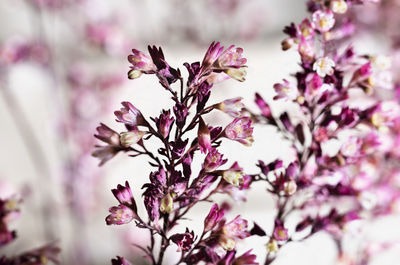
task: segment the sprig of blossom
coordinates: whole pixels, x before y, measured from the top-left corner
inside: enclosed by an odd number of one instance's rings
[[[232,45],[226,49],[218,43],[212,43],[202,62],[185,63],[189,76],[184,90],[184,81],[179,69],[175,69],[168,64],[161,48],[148,46],[149,55],[134,49],[133,54],[127,57],[132,66],[127,76],[133,80],[143,74],[155,75],[164,89],[170,94],[173,104],[170,109],[162,110],[159,116],[149,118],[129,102],[122,102],[122,109],[115,111],[116,121],[125,125],[126,131],[118,133],[102,123],[98,128],[95,137],[104,143],[96,148],[92,155],[99,158],[102,165],[119,153],[124,152],[133,157],[142,155],[147,156],[154,171],[150,173],[149,182],[143,185],[143,202],[147,211],[147,215],[138,212],[129,183],[111,190],[120,204],[109,208],[110,214],[106,219],[108,225],[120,225],[135,221],[136,226],[151,231],[151,244],[146,247],[140,247],[153,264],[162,264],[166,249],[174,244],[182,254],[177,264],[183,263],[192,264],[202,261],[216,263],[225,261],[236,262],[254,261],[254,256],[248,252],[236,258],[236,241],[251,236],[247,229],[247,221],[238,216],[228,223],[224,218],[224,210],[214,205],[206,219],[204,229],[201,235],[197,235],[187,227],[180,233],[171,234],[171,230],[176,227],[194,205],[207,200],[214,194],[223,193],[231,195],[250,186],[249,179],[236,162],[229,168],[222,167],[227,161],[218,150],[224,138],[248,145],[252,144],[252,121],[247,117],[243,117],[241,98],[229,99],[211,106],[207,106],[214,83],[229,78],[244,81],[246,65],[246,59],[242,57],[243,50]],[[207,125],[205,115],[215,110],[222,111],[234,117],[233,121],[224,128]],[[198,156],[199,151],[205,155],[202,169],[196,174],[192,169],[192,161]],[[157,138],[161,146],[155,153],[147,148],[147,141],[151,138]],[[125,259],[119,257],[113,260],[113,264],[129,264]],[[155,246],[156,238],[160,239],[159,253],[156,257]],[[197,131],[196,136],[192,139],[186,134],[190,131]],[[180,84],[178,88],[174,85],[178,80]]]

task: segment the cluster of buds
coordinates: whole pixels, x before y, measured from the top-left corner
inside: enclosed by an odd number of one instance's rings
[[[231,78],[244,82],[246,71],[246,59],[242,57],[243,49],[232,46],[226,49],[218,43],[212,43],[202,62],[185,63],[189,76],[184,90],[184,82],[180,70],[172,67],[167,63],[161,48],[149,47],[149,55],[134,49],[128,59],[131,65],[128,77],[133,80],[144,74],[155,75],[164,89],[171,95],[172,108],[161,110],[160,116],[149,118],[152,122],[129,102],[122,102],[122,109],[115,111],[116,121],[123,124],[127,130],[119,133],[102,124],[98,128],[95,137],[104,143],[93,152],[94,156],[100,159],[100,166],[123,151],[132,157],[147,156],[154,171],[150,173],[149,180],[143,187],[144,205],[147,211],[147,216],[138,212],[129,184],[121,185],[112,191],[120,205],[109,208],[110,214],[106,219],[107,225],[116,225],[127,224],[134,220],[137,226],[151,231],[152,243],[156,237],[161,238],[159,256],[155,257],[155,245],[152,244],[145,248],[141,248],[154,264],[162,264],[166,249],[174,244],[182,254],[179,264],[192,260],[228,264],[242,264],[248,260],[254,260],[254,256],[248,252],[236,258],[236,241],[251,235],[247,230],[247,221],[239,217],[228,223],[223,218],[223,212],[215,205],[206,219],[203,234],[199,237],[189,229],[171,235],[171,231],[193,206],[203,201],[207,201],[214,193],[225,193],[234,197],[238,192],[250,188],[251,178],[243,173],[243,169],[236,162],[229,168],[223,168],[227,161],[218,149],[224,139],[236,141],[245,145],[251,145],[253,129],[251,119],[242,115],[243,105],[240,98],[229,99],[213,105],[207,106],[213,86],[216,82]],[[207,125],[204,115],[218,109],[234,118],[225,128]],[[197,153],[206,155],[201,170],[196,174],[192,169],[192,162]],[[159,140],[161,147],[154,152],[148,148],[148,142],[151,137]],[[113,260],[113,264],[128,264],[125,259],[119,257]],[[192,139],[188,135],[189,130],[197,132]],[[174,84],[179,81],[180,85],[176,89]]]

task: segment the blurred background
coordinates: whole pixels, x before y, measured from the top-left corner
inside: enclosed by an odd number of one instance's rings
[[[146,242],[148,234],[132,226],[106,226],[104,219],[114,199],[110,190],[128,179],[139,202],[141,187],[147,180],[150,169],[143,158],[133,159],[120,155],[99,169],[97,160],[90,155],[96,142],[93,136],[96,127],[102,121],[117,131],[123,128],[114,122],[113,111],[119,109],[121,101],[130,101],[148,117],[156,115],[169,104],[168,94],[159,86],[154,76],[145,76],[137,80],[127,80],[128,63],[127,57],[133,47],[146,52],[148,44],[161,45],[169,65],[183,70],[182,63],[201,61],[210,43],[216,39],[226,46],[233,44],[242,47],[249,66],[246,83],[239,83],[230,80],[214,87],[211,103],[241,95],[251,108],[255,91],[259,92],[269,101],[274,95],[272,85],[296,70],[298,59],[295,51],[281,52],[282,28],[292,22],[299,22],[307,15],[305,0],[162,0],[120,0],[112,1],[89,0],[1,0],[0,5],[1,30],[0,35],[0,136],[0,198],[19,193],[24,201],[21,206],[21,218],[12,225],[18,232],[19,239],[0,250],[0,254],[12,255],[53,240],[60,240],[62,264],[109,264],[109,260],[116,255],[122,255],[140,265],[140,253],[129,244]],[[241,159],[246,172],[257,172],[255,162],[259,159],[270,161],[277,157],[284,159],[290,157],[289,144],[280,138],[273,129],[263,127],[255,129],[255,141],[261,143],[248,148],[236,143],[227,143],[222,149],[231,162]],[[275,264],[291,264],[295,258],[298,264],[334,264],[336,254],[333,242],[322,233],[303,244],[293,244]],[[232,217],[239,213],[245,218],[249,216],[259,222],[273,224],[273,201],[260,186],[249,194],[247,202],[233,208]],[[357,41],[363,51],[388,52],[390,44],[378,27],[375,36],[359,34]],[[202,221],[210,206],[206,204],[193,212],[191,228],[201,230]],[[399,236],[400,231],[388,228],[388,222],[372,230],[382,237]],[[227,124],[230,119],[222,115],[209,116],[209,124]],[[395,254],[379,257],[375,264],[393,265]],[[253,248],[264,253],[264,242],[260,241]],[[377,24],[367,18],[362,21],[366,25]],[[273,107],[278,109],[288,107],[276,102]],[[139,212],[144,210],[143,205],[139,205]]]

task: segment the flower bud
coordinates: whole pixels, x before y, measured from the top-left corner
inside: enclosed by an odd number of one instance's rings
[[[295,181],[293,180],[289,180],[288,182],[284,183],[284,192],[287,193],[285,194],[290,196],[293,195],[297,190],[297,185]]]
[[[279,247],[276,241],[277,240],[271,239],[266,245],[266,246],[268,253],[276,253],[279,249]]]
[[[283,52],[284,51],[289,50],[294,44],[294,40],[291,38],[285,38],[287,39],[283,40],[281,44]]]
[[[169,193],[163,197],[161,201],[160,207],[160,211],[163,213],[165,213],[169,214],[174,210],[173,199],[170,193]]]
[[[244,175],[242,171],[231,170],[227,170],[223,172],[223,179],[232,185],[236,187],[238,187],[242,184],[244,179]]]
[[[236,244],[235,240],[223,234],[219,237],[218,243],[221,247],[227,251],[231,251],[235,249]]]
[[[244,98],[239,97],[237,98],[229,99],[224,101],[220,103],[215,105],[217,109],[218,109],[228,114],[233,117],[236,117],[241,115],[241,112],[244,107],[244,104],[240,101]]]
[[[200,149],[202,153],[207,153],[208,150],[211,150],[211,139],[210,132],[207,126],[201,117],[199,119],[198,138],[198,142],[200,146]]]
[[[128,147],[135,144],[139,142],[146,133],[142,131],[136,130],[133,131],[123,132],[120,135],[120,141],[122,146],[127,147]]]

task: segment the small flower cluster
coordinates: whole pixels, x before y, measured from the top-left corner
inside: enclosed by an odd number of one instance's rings
[[[310,19],[305,19],[298,25],[292,24],[283,31],[289,36],[282,43],[283,50],[287,50],[296,45],[301,59],[301,70],[295,73],[293,81],[286,80],[273,86],[276,92],[275,100],[285,100],[296,104],[301,111],[294,118],[286,112],[277,115],[260,95],[256,94],[255,102],[260,110],[261,114],[255,114],[247,111],[257,123],[274,126],[292,146],[295,155],[287,166],[279,159],[269,163],[259,162],[260,173],[252,176],[252,181],[262,181],[268,184],[268,191],[277,198],[277,212],[272,230],[266,244],[267,250],[265,264],[272,264],[282,246],[293,241],[302,241],[320,231],[325,231],[331,234],[338,244],[340,252],[345,226],[355,220],[373,218],[394,212],[400,196],[396,182],[398,169],[396,165],[400,114],[400,104],[392,100],[379,100],[374,92],[380,89],[392,89],[393,85],[390,78],[385,81],[379,78],[383,71],[388,71],[387,62],[380,56],[358,55],[350,45],[339,54],[340,39],[353,33],[354,28],[340,17],[354,4],[361,4],[368,1],[334,1],[310,1],[308,7],[312,14]],[[303,216],[293,228],[288,223],[288,218],[297,214]],[[335,152],[329,151],[329,145],[333,143],[340,143],[340,148]],[[356,98],[364,98],[364,103],[355,107],[353,103]],[[263,237],[267,234],[257,225],[257,234]]]
[[[57,257],[60,250],[55,243],[50,243],[40,248],[32,250],[26,252],[12,257],[4,256],[0,256],[0,265],[10,265],[29,264],[42,265],[49,264],[50,261],[55,264],[59,264],[58,257]],[[15,196],[13,196],[5,199],[0,198],[0,249],[16,239],[17,235],[16,231],[14,229],[13,231],[9,230],[9,224],[17,219],[20,215],[19,205],[23,201]]]
[[[226,49],[218,43],[212,43],[202,62],[188,63],[184,64],[189,74],[185,89],[180,70],[172,67],[168,64],[161,49],[154,46],[148,48],[149,54],[133,49],[128,59],[131,65],[127,76],[132,80],[144,74],[156,76],[162,86],[171,96],[173,104],[171,108],[162,110],[159,116],[150,118],[151,122],[131,102],[122,102],[122,109],[115,111],[116,121],[123,124],[127,130],[119,133],[102,124],[97,128],[96,138],[104,143],[94,151],[93,156],[99,158],[102,165],[119,153],[124,152],[132,157],[147,156],[154,171],[150,173],[149,182],[143,185],[143,195],[147,216],[139,213],[128,182],[112,190],[119,204],[110,208],[110,215],[105,218],[108,225],[121,225],[135,221],[137,227],[150,230],[151,244],[147,247],[140,247],[153,264],[162,264],[166,249],[174,243],[182,254],[177,264],[184,263],[192,264],[202,261],[223,264],[254,264],[254,256],[248,252],[236,258],[236,242],[251,235],[247,230],[247,222],[239,216],[227,223],[224,217],[224,209],[214,205],[205,221],[204,230],[200,237],[188,228],[180,233],[171,234],[171,229],[177,226],[178,222],[183,219],[191,208],[200,202],[208,200],[213,194],[220,193],[233,195],[237,192],[249,188],[252,179],[243,173],[243,169],[236,162],[229,168],[223,166],[228,162],[218,150],[224,139],[233,140],[245,145],[253,143],[251,118],[241,115],[243,107],[240,98],[229,99],[219,103],[207,106],[213,86],[217,82],[231,78],[244,82],[246,71],[246,59],[242,57],[243,50],[232,45]],[[204,116],[215,110],[219,110],[233,116],[233,121],[224,128],[211,126],[206,123]],[[205,154],[200,172],[196,173],[192,171],[192,160]],[[158,139],[161,146],[155,153],[149,150],[147,141],[151,138]],[[111,262],[115,264],[129,264],[124,258],[118,257]],[[155,244],[157,238],[161,240],[158,258],[155,254]],[[198,131],[192,140],[188,135],[188,131]],[[179,81],[180,85],[176,89],[174,84]]]

